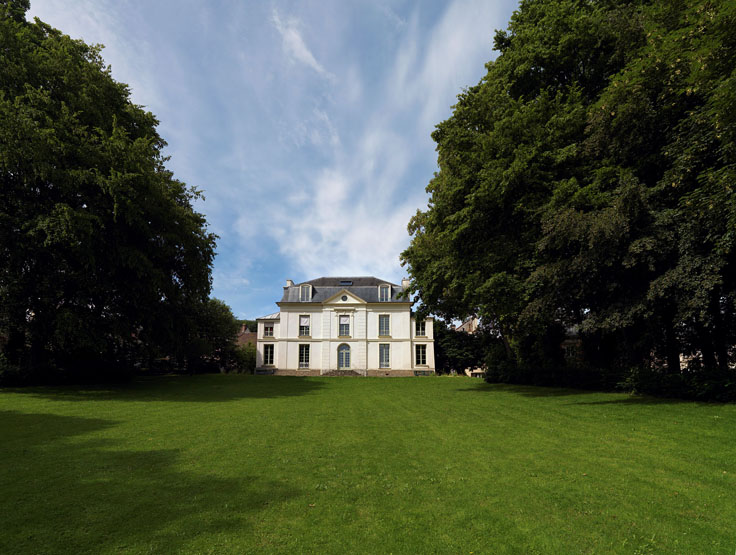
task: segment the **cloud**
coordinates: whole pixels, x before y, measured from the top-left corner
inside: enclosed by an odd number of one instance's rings
[[[284,50],[290,58],[303,64],[311,68],[319,74],[331,80],[335,77],[323,67],[316,59],[306,44],[299,30],[299,21],[294,18],[290,18],[284,22],[281,18],[277,9],[273,8],[272,21],[275,27],[281,36]]]

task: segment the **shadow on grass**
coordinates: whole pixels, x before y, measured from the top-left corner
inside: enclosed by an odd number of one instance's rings
[[[222,402],[248,398],[273,398],[297,396],[311,394],[324,387],[324,382],[310,380],[304,377],[288,377],[210,374],[189,376],[176,375],[136,378],[133,382],[118,384],[34,387],[6,388],[0,391],[7,393],[23,394],[46,399],[72,401],[121,401]]]
[[[465,391],[485,393],[499,392],[512,393],[528,397],[556,397],[580,395],[596,393],[592,391],[566,388],[534,386],[503,384],[491,384],[484,382],[467,388],[458,389],[458,391]]]
[[[629,394],[618,392],[589,390],[553,387],[501,384],[490,384],[485,382],[468,388],[459,389],[458,391],[468,391],[485,393],[502,392],[510,393],[532,398],[557,397],[568,397],[584,395],[597,395],[616,396],[613,399],[609,398],[590,401],[577,401],[569,404],[582,405],[659,405],[688,403],[692,404],[713,405],[709,403],[699,403],[695,401],[672,398],[656,397],[645,395]]]
[[[201,534],[223,535],[247,534],[258,515],[266,506],[284,502],[300,493],[285,484],[244,475],[233,478],[209,476],[176,468],[180,459],[178,449],[124,450],[114,439],[84,436],[97,433],[116,425],[112,420],[0,411],[0,512],[3,516],[0,553],[63,553],[116,551],[155,552],[187,551],[187,544]]]

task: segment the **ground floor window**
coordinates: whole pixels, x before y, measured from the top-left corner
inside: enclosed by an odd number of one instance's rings
[[[415,357],[416,365],[427,365],[426,356],[426,345],[415,345]]]
[[[299,345],[299,368],[309,368],[309,347],[308,343],[307,345]]]
[[[390,368],[390,344],[379,344],[379,368]]]
[[[274,365],[274,344],[265,344],[263,353],[264,357],[263,364],[266,365]]]
[[[338,347],[338,369],[350,369],[350,346],[343,344]]]

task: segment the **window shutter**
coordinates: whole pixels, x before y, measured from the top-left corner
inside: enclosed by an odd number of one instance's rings
[[[300,326],[309,326],[309,316],[301,316],[300,319]]]
[[[340,325],[348,325],[349,323],[349,316],[345,315],[341,315],[339,318],[339,321]]]

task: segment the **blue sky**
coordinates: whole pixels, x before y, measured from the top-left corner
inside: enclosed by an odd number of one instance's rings
[[[426,185],[437,169],[435,146],[430,136],[435,125],[449,116],[457,94],[480,80],[490,59],[494,29],[504,28],[517,4],[515,0],[384,1],[380,0],[256,1],[32,0],[29,17],[38,17],[75,38],[106,45],[102,53],[115,79],[130,84],[133,101],[152,111],[160,121],[159,132],[168,143],[169,166],[177,178],[204,191],[206,200],[197,204],[219,238],[213,274],[213,296],[228,302],[236,316],[252,318],[273,312],[287,278],[297,282],[327,275],[374,275],[397,283],[406,273],[398,258],[410,240],[405,226],[417,209],[427,208]]]

